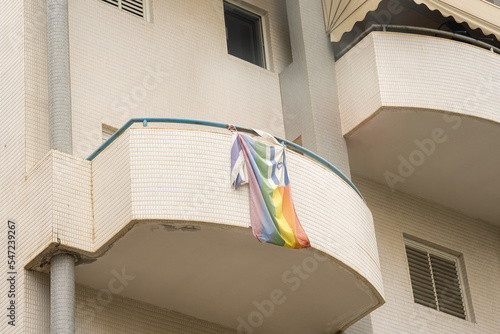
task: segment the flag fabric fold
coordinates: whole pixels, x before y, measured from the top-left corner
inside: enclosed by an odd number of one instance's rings
[[[250,212],[252,230],[254,235],[259,241],[296,249],[310,247],[310,242],[301,225],[294,208],[291,193],[291,188],[287,171],[284,146],[279,144],[273,136],[263,132],[257,132],[262,138],[275,143],[270,144],[257,140],[246,134],[242,134],[235,131],[232,136],[231,163],[231,182],[235,189],[244,183],[249,183]]]

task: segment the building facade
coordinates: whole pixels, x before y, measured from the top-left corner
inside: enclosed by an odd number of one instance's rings
[[[476,0],[316,0],[2,0],[0,15],[0,218],[0,246],[5,255],[0,275],[1,333],[341,333],[356,334],[415,333],[500,333],[500,184],[499,123],[500,9],[496,1]],[[251,235],[248,187],[235,190],[230,185],[231,128],[257,136],[253,129],[273,134],[285,146],[295,208],[313,247],[299,251],[260,243]]]

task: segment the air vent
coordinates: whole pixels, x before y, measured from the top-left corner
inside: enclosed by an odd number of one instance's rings
[[[133,15],[143,18],[146,18],[146,14],[145,5],[146,0],[100,0],[103,2],[118,8]]]
[[[103,2],[107,3],[116,7],[119,7],[119,0],[100,0]]]
[[[466,308],[460,275],[460,269],[458,265],[457,257],[414,242],[407,241],[406,250],[414,299],[416,303],[420,304],[457,317],[463,319],[467,318]]]

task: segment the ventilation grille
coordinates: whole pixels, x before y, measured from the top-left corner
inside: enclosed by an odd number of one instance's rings
[[[107,3],[116,7],[120,6],[119,5],[119,0],[100,0],[103,2]]]
[[[466,320],[466,314],[463,295],[461,287],[460,278],[456,260],[447,259],[432,253],[431,251],[418,249],[407,245],[406,249],[414,298],[415,302],[422,305],[433,308],[440,311]]]
[[[140,17],[144,17],[144,5],[143,0],[121,0],[121,9],[132,14]]]
[[[133,15],[138,16],[142,18],[145,18],[145,8],[144,4],[145,0],[100,0],[103,2],[109,4]]]

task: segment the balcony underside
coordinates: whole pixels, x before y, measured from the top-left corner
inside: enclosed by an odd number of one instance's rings
[[[471,117],[465,117],[454,114],[412,109],[393,108],[382,110],[348,136],[347,141],[352,172],[386,184],[393,189],[399,190],[432,200],[466,214],[493,223],[500,223],[500,191],[500,179],[497,174],[500,169],[500,157],[498,146],[500,139],[500,127],[497,123]]]
[[[93,263],[79,266],[76,270],[77,282],[99,290],[108,288],[113,270],[135,277],[127,282],[127,286],[120,295],[236,329],[241,323],[239,317],[257,333],[327,333],[328,329],[338,330],[365,311],[379,303],[378,299],[359,277],[331,258],[312,249],[296,251],[258,242],[247,228],[180,222],[151,222],[138,224],[122,238],[103,256]]]
[[[383,289],[372,215],[357,191],[337,174],[317,161],[288,149],[286,159],[297,214],[311,242],[312,249],[296,250],[258,243],[250,231],[249,196],[246,184],[235,191],[229,182],[231,134],[228,130],[212,129],[195,125],[150,125],[143,128],[142,123],[127,130],[90,162],[52,151],[29,178],[30,191],[45,199],[44,221],[37,220],[45,237],[26,268],[47,271],[47,261],[54,252],[70,251],[82,259],[76,270],[77,282],[99,290],[115,291],[117,281],[113,279],[113,273],[124,271],[131,278],[120,295],[236,329],[239,317],[258,333],[324,333],[343,329],[384,303]],[[63,216],[58,212],[69,211]]]

